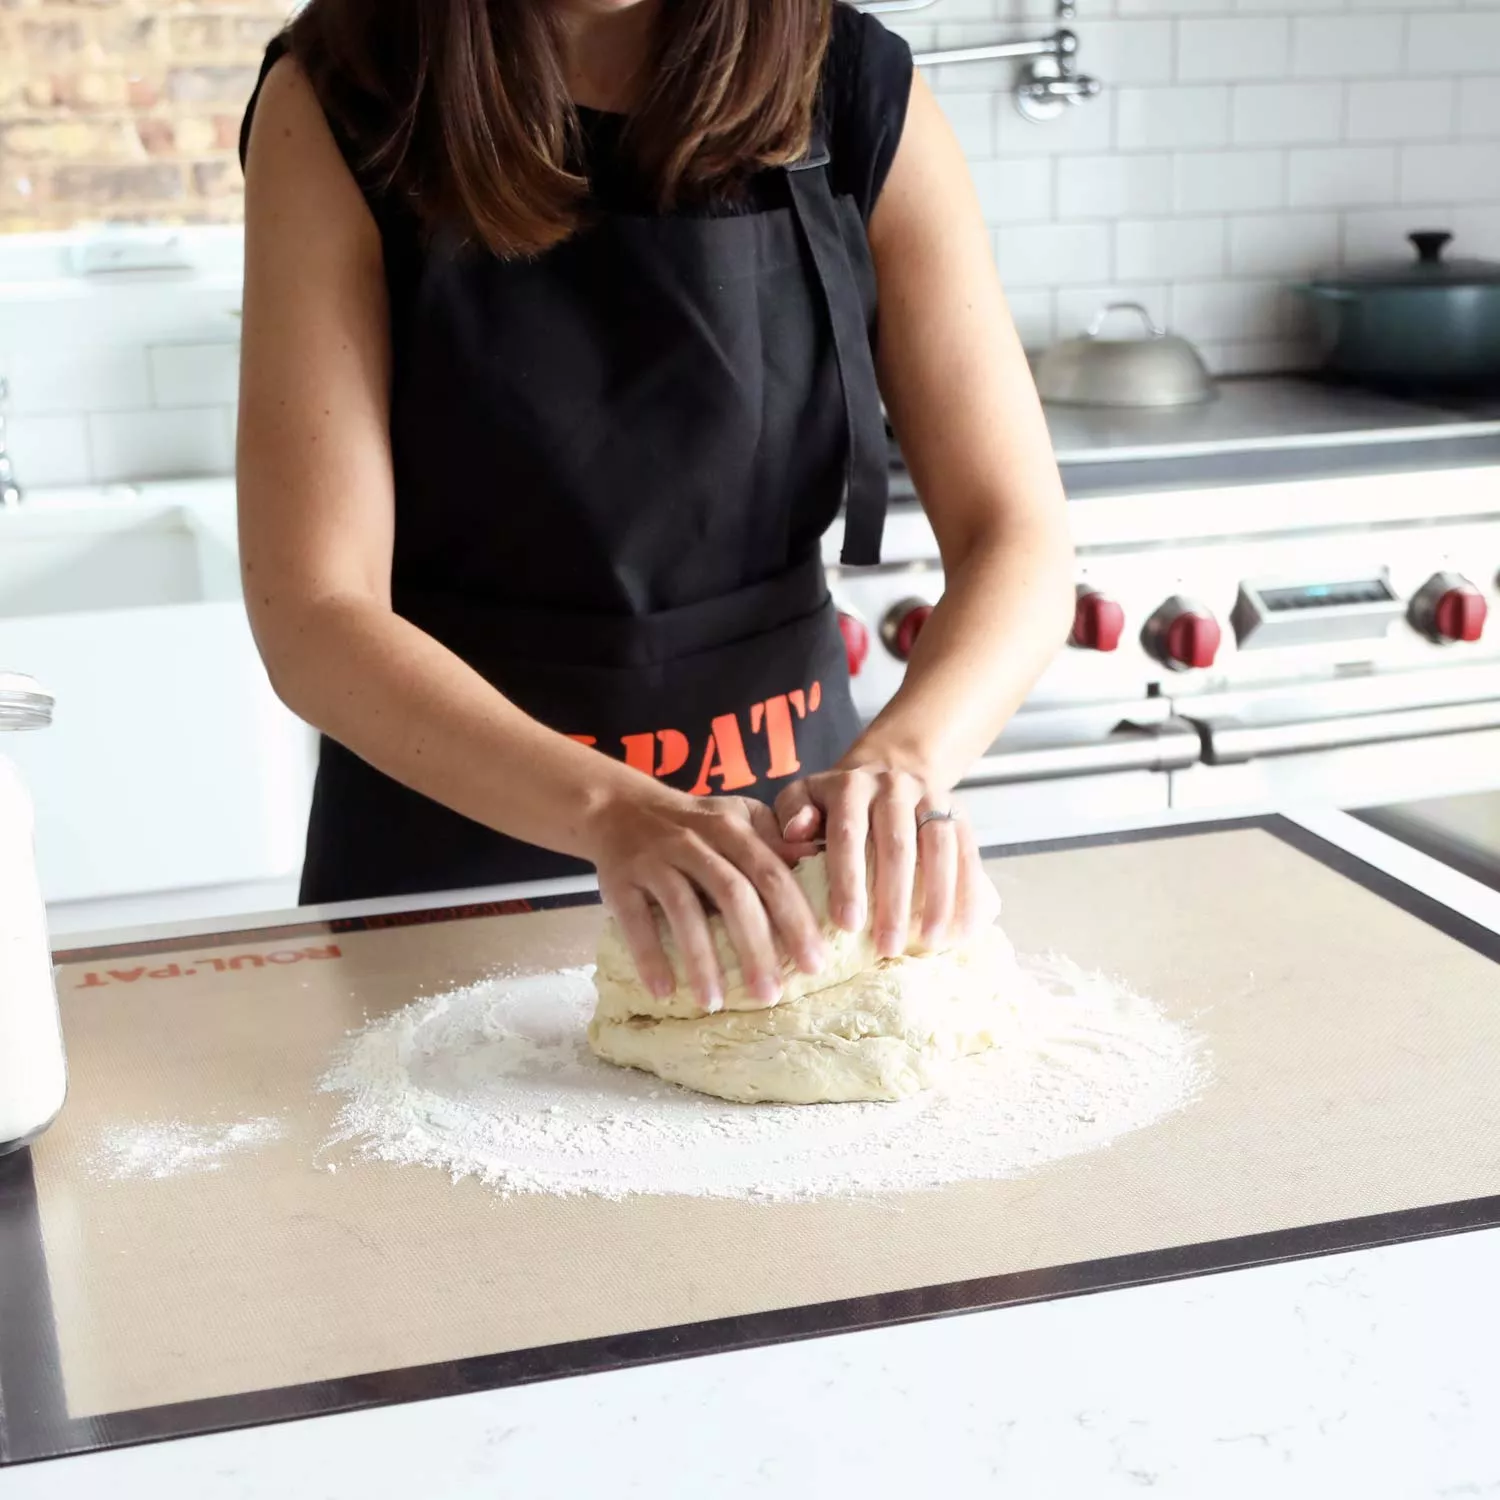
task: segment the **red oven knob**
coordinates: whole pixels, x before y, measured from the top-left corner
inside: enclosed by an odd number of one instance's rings
[[[1476,642],[1482,637],[1488,612],[1485,596],[1468,579],[1456,573],[1443,572],[1433,576],[1412,599],[1410,617],[1415,628],[1437,643]]]
[[[908,660],[922,629],[933,612],[933,606],[920,599],[910,598],[900,602],[887,611],[881,626],[882,641],[893,656],[902,661]]]
[[[868,658],[870,647],[870,635],[866,624],[855,615],[841,610],[838,614],[838,626],[845,645],[850,678],[858,676]]]
[[[1144,643],[1149,653],[1172,670],[1202,669],[1213,665],[1222,639],[1221,627],[1212,612],[1200,605],[1180,597],[1173,597],[1148,621],[1144,634]]]
[[[1124,630],[1125,616],[1122,606],[1099,591],[1080,584],[1077,591],[1074,621],[1069,643],[1075,647],[1111,653],[1117,649]]]

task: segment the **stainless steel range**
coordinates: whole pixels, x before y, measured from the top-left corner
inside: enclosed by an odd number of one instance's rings
[[[1017,838],[1052,836],[1139,817],[1325,805],[1349,807],[1500,786],[1500,589],[1500,402],[1457,410],[1421,406],[1293,378],[1227,381],[1217,402],[1194,410],[1129,414],[1058,408],[1048,413],[1078,550],[1078,605],[1073,638],[964,788],[981,822]],[[835,595],[848,614],[857,703],[870,718],[898,686],[906,655],[943,583],[934,539],[899,463],[883,567],[831,573]]]

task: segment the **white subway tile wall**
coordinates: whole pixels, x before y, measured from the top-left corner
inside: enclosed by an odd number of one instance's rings
[[[1198,342],[1213,367],[1225,374],[1291,368],[1310,362],[1303,303],[1285,287],[1321,267],[1409,254],[1404,235],[1420,227],[1452,230],[1455,254],[1500,258],[1500,0],[1078,0],[1079,68],[1102,79],[1104,95],[1044,125],[1025,121],[1013,107],[1014,63],[957,64],[927,71],[971,164],[1021,337],[1032,348],[1078,332],[1107,301],[1136,301]],[[238,233],[233,229],[190,231],[196,270],[115,277],[73,276],[66,242],[55,237],[0,238],[0,375],[10,378],[9,441],[22,485],[40,487],[225,472],[232,467],[238,348]],[[930,9],[886,18],[920,50],[986,44],[1049,30],[1054,0],[938,0]]]
[[[1232,18],[1183,18],[1178,27],[1177,75],[1182,81],[1272,79],[1285,76],[1289,54],[1290,24],[1285,18],[1236,17]]]
[[[8,448],[13,458],[17,478],[25,486],[70,486],[88,482],[92,477],[86,417],[79,415],[12,416],[7,423]]]
[[[233,468],[233,414],[237,393],[240,232],[234,228],[184,231],[186,267],[82,277],[73,273],[74,240],[64,235],[0,237],[0,375],[9,380],[8,441],[19,483],[26,489],[224,474]]]
[[[1413,80],[1396,79],[1351,83],[1347,92],[1346,139],[1361,142],[1407,142],[1449,139],[1454,135],[1454,110],[1458,92],[1455,80]]]
[[[236,403],[238,386],[238,344],[222,342],[205,344],[163,344],[154,346],[149,350],[152,387],[156,405],[171,408],[198,406],[205,404],[228,405]]]
[[[1305,82],[1267,84],[1236,89],[1233,102],[1232,135],[1236,145],[1275,146],[1340,139],[1344,106],[1344,87],[1334,83]]]
[[[1229,225],[1229,269],[1233,274],[1252,277],[1300,275],[1310,266],[1331,264],[1338,259],[1340,240],[1340,219],[1335,212],[1307,213],[1271,213],[1236,216]]]
[[[117,481],[145,480],[150,478],[224,474],[233,468],[232,424],[229,409],[222,407],[186,408],[131,412],[93,413],[88,416],[89,441],[96,478],[106,475]]]
[[[1218,218],[1121,220],[1115,226],[1115,258],[1117,275],[1125,281],[1176,280],[1221,276],[1226,268],[1226,222]]]
[[[1224,374],[1296,368],[1312,361],[1305,306],[1287,287],[1320,268],[1411,254],[1405,235],[1416,228],[1450,228],[1454,254],[1500,258],[1500,0],[1077,0],[1078,68],[1103,80],[1105,93],[1054,123],[1030,124],[1016,113],[1011,95],[1012,63],[950,65],[929,71],[929,80],[954,121],[976,172],[1021,335],[1032,347],[1079,332],[1106,301],[1135,300],[1198,341],[1211,365]],[[919,49],[983,44],[1047,31],[1051,0],[939,0],[928,10],[885,17]],[[980,99],[988,99],[994,127],[986,129]]]
[[[1493,76],[1465,78],[1459,86],[1459,134],[1466,138],[1500,139],[1500,72]]]
[[[1282,152],[1259,150],[1253,151],[1188,152],[1177,154],[1175,207],[1187,223],[1192,223],[1191,214],[1278,208],[1286,203],[1286,161]]]
[[[1401,72],[1404,19],[1398,14],[1374,16],[1347,15],[1306,17],[1295,20],[1293,39],[1293,71],[1296,76],[1311,78],[1369,78]]]
[[[1288,201],[1293,207],[1342,206],[1352,207],[1396,201],[1397,150],[1391,147],[1343,146],[1322,148],[1295,148],[1289,153]]]

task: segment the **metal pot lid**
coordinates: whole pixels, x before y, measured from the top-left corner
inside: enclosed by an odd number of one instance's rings
[[[1059,341],[1039,357],[1034,368],[1035,385],[1044,402],[1063,405],[1142,408],[1181,406],[1212,400],[1216,386],[1199,353],[1189,341],[1158,326],[1143,304],[1119,301],[1101,308],[1082,335]],[[1109,336],[1103,331],[1112,313],[1125,310],[1138,317],[1143,329],[1127,337]]]
[[[1313,285],[1330,288],[1353,287],[1358,288],[1440,286],[1454,287],[1500,285],[1500,262],[1466,258],[1446,258],[1445,251],[1454,236],[1446,230],[1414,231],[1408,237],[1416,252],[1414,258],[1349,267],[1321,274],[1314,278]]]
[[[52,722],[54,699],[34,678],[20,673],[0,671],[0,730],[20,730],[46,727]]]

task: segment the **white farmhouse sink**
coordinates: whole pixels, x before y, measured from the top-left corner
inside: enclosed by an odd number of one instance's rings
[[[16,510],[0,511],[0,668],[36,676],[57,698],[54,726],[44,732],[3,736],[0,751],[19,763],[37,804],[39,859],[45,896],[53,903],[272,880],[294,874],[300,862],[313,759],[313,735],[276,701],[254,648],[240,596],[231,479],[36,495]]]

